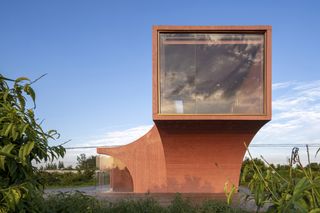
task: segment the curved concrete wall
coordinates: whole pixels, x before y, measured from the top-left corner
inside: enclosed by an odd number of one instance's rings
[[[100,154],[106,154],[114,157],[122,161],[127,167],[131,175],[133,180],[133,184],[134,192],[143,192],[154,191],[165,192],[167,187],[166,182],[166,168],[163,148],[159,134],[156,126],[154,126],[148,133],[136,141],[130,144],[123,146],[112,148],[98,148],[97,151]]]
[[[130,144],[123,146],[111,148],[97,148],[98,154],[107,154],[119,159],[126,165],[132,177],[134,192],[181,192],[185,193],[196,192],[222,193],[225,182],[228,181],[238,187],[241,164],[245,153],[244,141],[248,146],[256,133],[265,122],[251,121],[208,122],[184,122],[183,124],[175,121],[169,122],[167,121],[163,123],[158,122],[147,134],[136,141]]]

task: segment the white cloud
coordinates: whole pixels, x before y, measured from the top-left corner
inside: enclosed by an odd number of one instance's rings
[[[296,82],[293,81],[290,81],[286,82],[276,83],[272,84],[272,87],[273,91],[286,88],[290,86]]]
[[[320,81],[305,82],[286,82],[273,84],[273,120],[263,127],[256,136],[251,144],[278,144],[282,143],[287,144],[305,144],[320,143]],[[272,148],[258,148],[261,154],[266,155],[273,158],[273,161],[279,161],[284,162],[286,157],[290,155],[290,148],[287,147],[284,154],[284,149]],[[279,156],[283,156],[283,158],[279,160]]]
[[[314,81],[310,82],[299,83],[295,82],[273,84],[276,85],[287,85],[283,91],[274,91],[273,101],[272,105],[273,109],[273,118],[258,134],[254,141],[257,143],[277,143],[281,140],[285,140],[289,143],[304,143],[309,139],[319,138],[318,133],[320,130],[320,81]],[[276,86],[275,90],[279,90],[279,86]],[[305,138],[302,142],[301,138]]]
[[[136,127],[127,129],[120,131],[114,131],[108,132],[103,135],[99,136],[94,139],[91,140],[87,143],[82,145],[87,146],[114,146],[127,144],[132,142],[140,138],[141,137],[151,129],[152,125],[143,125]]]

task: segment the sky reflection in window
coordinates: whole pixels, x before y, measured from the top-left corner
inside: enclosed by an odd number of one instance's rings
[[[160,114],[239,114],[252,115],[264,113],[264,96],[263,92],[264,82],[264,34],[208,33],[160,33],[159,43],[160,42],[159,62],[160,74]]]

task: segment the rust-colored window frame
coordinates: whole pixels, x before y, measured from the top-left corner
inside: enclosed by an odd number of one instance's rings
[[[152,67],[153,71],[152,76],[152,93],[153,97],[152,102],[153,120],[157,121],[158,120],[271,120],[272,115],[271,96],[272,83],[271,74],[271,36],[272,30],[271,26],[153,26],[152,37]],[[163,32],[176,33],[182,32],[180,33],[262,33],[265,35],[264,74],[264,114],[255,115],[229,114],[174,114],[170,115],[166,114],[160,114],[159,104],[160,98],[159,93],[160,89],[159,76],[159,34]]]

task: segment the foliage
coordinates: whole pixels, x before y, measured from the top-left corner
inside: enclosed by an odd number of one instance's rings
[[[116,203],[112,203],[109,207],[109,211],[111,212],[120,213],[132,213],[139,212],[143,213],[146,212],[151,213],[155,213],[168,212],[164,209],[166,208],[161,207],[159,203],[153,199],[151,198],[146,198],[148,199],[132,200],[120,200],[122,201]]]
[[[84,170],[89,169],[96,170],[96,156],[90,156],[88,159],[84,153],[83,153],[81,154],[79,155],[81,156],[77,156],[77,167],[75,167],[79,170]]]
[[[227,204],[220,201],[212,200],[207,200],[202,203],[202,205],[198,208],[197,212],[204,213],[242,213],[240,212],[244,213],[245,211],[238,208],[234,208]]]
[[[267,169],[267,167],[264,162],[260,159],[256,158],[252,159],[247,158],[243,161],[241,169],[241,173],[240,184],[243,185],[247,186],[250,181],[253,177],[254,173],[254,171],[251,165],[253,162],[251,161],[255,161],[254,162],[261,171],[265,172]],[[244,174],[246,175],[243,175]]]
[[[63,161],[59,161],[58,164],[58,169],[61,170],[65,168],[64,165]]]
[[[57,164],[55,163],[47,163],[43,169],[39,169],[42,170],[57,170],[58,168]]]
[[[15,80],[8,79],[0,75],[0,212],[23,212],[27,209],[34,212],[38,211],[37,207],[32,205],[33,200],[36,200],[42,189],[38,176],[36,174],[36,168],[32,166],[32,161],[36,162],[52,160],[65,155],[65,149],[61,146],[48,146],[48,139],[55,139],[59,137],[58,133],[54,129],[46,132],[42,129],[41,125],[35,117],[34,111],[35,107],[35,101],[36,95],[31,86],[35,81],[31,81],[27,78],[22,77]],[[33,107],[27,107],[27,100],[31,100]]]
[[[229,185],[230,183],[231,182],[227,181],[224,186],[224,192],[226,196],[227,199],[226,200],[227,204],[230,205],[232,204],[233,195],[236,193],[236,188],[234,184],[233,183],[230,187]]]
[[[94,212],[101,213],[99,212],[118,213],[189,213],[236,213],[245,212],[240,209],[231,207],[225,203],[208,199],[199,205],[194,205],[187,199],[182,198],[182,196],[178,194],[174,199],[169,206],[165,207],[161,206],[157,201],[152,198],[148,198],[135,200],[122,200],[118,202],[112,203],[105,200],[99,200],[87,195],[85,195],[80,192],[76,192],[74,193],[61,193],[49,195],[47,199],[43,200],[39,205],[42,206],[42,212],[46,213],[46,212],[50,213],[61,212],[69,213],[77,212],[81,213]]]
[[[82,213],[105,212],[109,212],[103,210],[103,206],[108,207],[108,201],[104,204],[93,197],[83,194],[82,193],[77,191],[78,192],[72,193],[61,193],[49,195],[43,202],[44,203],[37,204],[43,207],[42,212],[47,213],[61,212],[68,213],[75,213],[73,212]]]
[[[61,161],[58,162],[58,166],[56,163],[47,163],[44,167],[40,168],[40,172],[38,174],[43,184],[46,188],[57,187],[59,186],[64,187],[91,186],[96,184],[96,178],[95,174],[96,168],[96,156],[90,156],[88,159],[84,153],[77,157],[77,171],[65,171],[68,170],[73,170],[72,166],[65,168],[63,162]],[[56,170],[58,169],[63,171],[45,171],[48,170]],[[108,181],[109,177],[108,175],[106,181]]]
[[[96,156],[90,156],[88,159],[85,154],[80,154],[80,156],[77,156],[77,164],[76,169],[77,167],[78,172],[86,178],[86,180],[88,180],[92,179],[95,173],[96,167]]]
[[[63,161],[59,161],[58,164],[58,165],[55,163],[48,163],[44,165],[46,166],[41,165],[39,168],[40,171],[51,170],[58,170],[56,169],[63,170],[76,170],[71,166],[73,165],[70,165],[66,167],[64,165]]]
[[[320,212],[320,176],[315,175],[311,168],[315,165],[310,163],[309,150],[307,145],[307,153],[309,166],[304,168],[301,163],[298,151],[300,150],[296,147],[292,149],[291,157],[289,161],[289,165],[287,175],[282,175],[270,164],[262,157],[265,163],[269,166],[264,170],[259,167],[253,159],[248,149],[249,156],[252,160],[249,169],[244,170],[243,176],[247,176],[247,171],[253,171],[253,174],[248,186],[253,196],[252,198],[248,195],[247,199],[254,198],[257,206],[257,213],[264,204],[269,204],[268,212]]]
[[[177,194],[173,201],[172,201],[170,206],[168,208],[169,212],[175,213],[173,212],[180,213],[190,213],[195,212],[195,208],[194,208],[189,200],[184,198],[179,194]]]
[[[57,163],[48,162],[50,163],[45,164],[45,166],[42,166],[38,169],[41,170],[59,170],[57,169],[61,170],[66,169],[64,166],[64,165],[63,161],[59,161],[57,165]],[[72,166],[71,167],[72,169]]]

